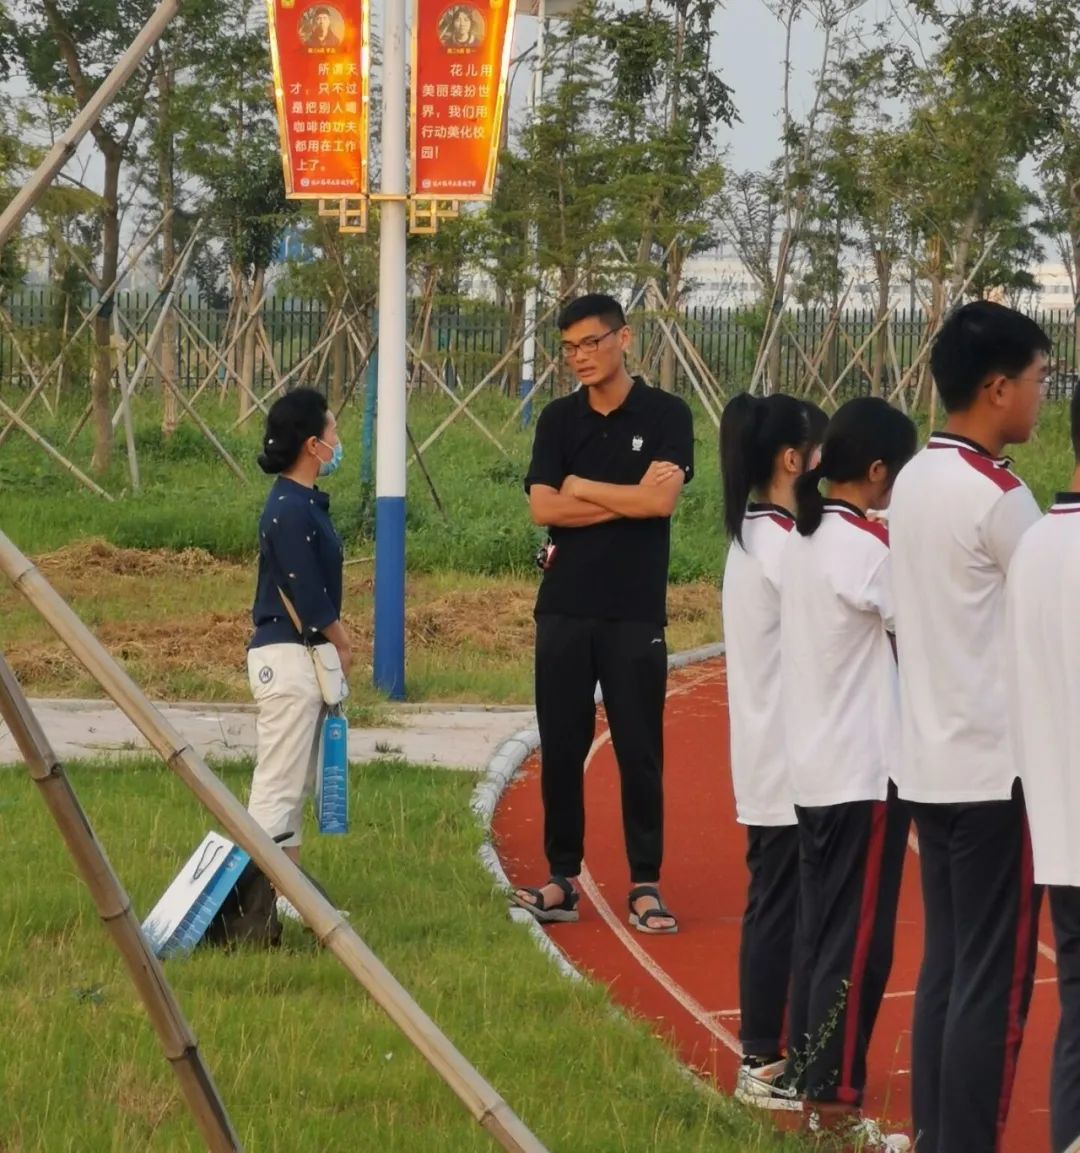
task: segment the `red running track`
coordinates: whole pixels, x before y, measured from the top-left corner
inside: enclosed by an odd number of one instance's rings
[[[607,985],[620,1005],[648,1019],[673,1043],[684,1062],[730,1093],[738,1062],[738,943],[745,890],[744,833],[736,823],[729,771],[726,686],[723,661],[713,661],[676,672],[670,679],[665,731],[666,839],[663,894],[681,922],[678,936],[648,938],[626,925],[626,896],[629,880],[622,839],[617,768],[602,716],[586,775],[587,845],[580,923],[551,926],[548,934],[575,967]],[[922,919],[917,858],[911,852],[906,865],[900,904],[893,971],[871,1048],[866,1112],[910,1132],[910,1032],[914,989],[922,951]],[[1049,1149],[1048,1082],[1057,1007],[1051,931],[1044,918],[1035,993],[1018,1070],[1004,1153],[1045,1153]],[[512,884],[538,884],[546,877],[536,756],[502,798],[493,824],[498,852]]]

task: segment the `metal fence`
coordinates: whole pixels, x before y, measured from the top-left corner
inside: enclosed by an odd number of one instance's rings
[[[876,355],[886,364],[886,378],[911,366],[924,342],[927,318],[921,311],[895,310],[886,328],[875,333],[876,319],[872,310],[849,309],[830,331],[830,313],[822,308],[787,311],[774,357],[782,388],[790,390],[809,385],[809,361],[828,385],[851,364],[838,393],[845,395],[868,391]],[[518,355],[507,357],[520,323],[509,310],[487,302],[454,299],[435,302],[424,336],[420,300],[409,302],[409,327],[423,347],[424,357],[453,388],[471,388],[506,360],[492,383],[508,392],[515,390],[521,367]],[[708,368],[726,391],[746,386],[752,374],[763,330],[763,313],[756,307],[690,307],[673,316],[639,312],[632,317],[637,360],[647,355],[656,375],[664,333],[675,321]],[[36,372],[53,362],[92,304],[90,297],[73,304],[48,288],[25,288],[3,303],[14,334],[0,327],[0,384],[26,389],[33,383],[15,340]],[[325,303],[274,298],[266,302],[261,316],[273,365],[264,357],[261,342],[255,365],[255,389],[262,393],[274,386],[274,372],[284,375],[303,362],[326,334],[333,315]],[[190,296],[176,302],[187,323],[177,325],[176,361],[179,386],[192,391],[211,375],[224,382],[226,370],[215,363],[209,348],[222,349],[227,339],[228,312]],[[1042,311],[1033,314],[1054,341],[1053,395],[1070,394],[1080,369],[1076,318],[1071,310]],[[118,293],[114,305],[146,343],[159,316],[159,299],[153,292]],[[87,379],[92,356],[92,332],[87,327],[65,354],[65,379],[79,385]],[[329,388],[332,356],[315,356],[304,382]],[[552,319],[540,327],[537,338],[549,358],[557,358],[559,335]],[[674,385],[681,392],[691,385],[682,362],[674,359]],[[352,343],[341,342],[348,351],[345,377],[360,370]],[[134,345],[128,351],[129,372],[140,357]],[[553,373],[548,387],[561,387]],[[540,371],[548,363],[541,355]]]

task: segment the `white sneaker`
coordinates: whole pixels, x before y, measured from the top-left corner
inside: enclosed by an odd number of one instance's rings
[[[873,1151],[883,1151],[883,1153],[908,1153],[912,1148],[912,1141],[906,1134],[900,1133],[885,1134],[877,1122],[868,1118],[863,1118],[853,1122],[843,1133],[844,1139],[851,1142],[855,1149],[869,1153]],[[811,1111],[808,1121],[809,1132],[824,1132],[819,1113]]]
[[[739,1067],[734,1097],[744,1104],[758,1109],[789,1111],[801,1111],[802,1103],[795,1090],[783,1084],[783,1078],[787,1065],[786,1059],[759,1066],[743,1065]]]
[[[288,899],[283,895],[278,895],[276,899],[276,910],[280,919],[293,921],[299,923],[304,923],[302,915]],[[346,910],[340,909],[336,911],[345,919],[348,920],[350,915]]]
[[[283,895],[278,895],[276,899],[276,911],[279,918],[292,921],[299,923],[303,923],[303,917],[291,902]]]

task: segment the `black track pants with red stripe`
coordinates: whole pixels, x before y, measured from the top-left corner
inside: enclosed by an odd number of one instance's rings
[[[897,908],[910,820],[891,783],[886,802],[862,801],[823,807],[796,807],[799,826],[801,923],[791,1000],[789,1073],[811,1101],[861,1105],[866,1079],[866,1055],[892,963]]]
[[[925,946],[916,995],[913,1035],[912,1090],[913,1120],[919,1153],[996,1153],[1001,1148],[1021,1042],[1033,988],[1041,891],[1033,882],[1031,846],[1021,785],[1017,781],[1010,800],[964,804],[909,803],[917,829],[925,920]]]
[[[1080,887],[1055,886],[1048,889],[1056,942],[1058,979],[1061,1013],[1055,1045],[1051,1089],[1051,1124],[1053,1153],[1068,1153],[1080,1144]]]

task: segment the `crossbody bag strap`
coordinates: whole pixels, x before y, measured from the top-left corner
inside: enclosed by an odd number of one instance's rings
[[[281,599],[294,626],[300,637],[301,642],[307,646],[307,641],[305,638],[301,621],[292,603],[280,586],[278,586],[278,591]]]

